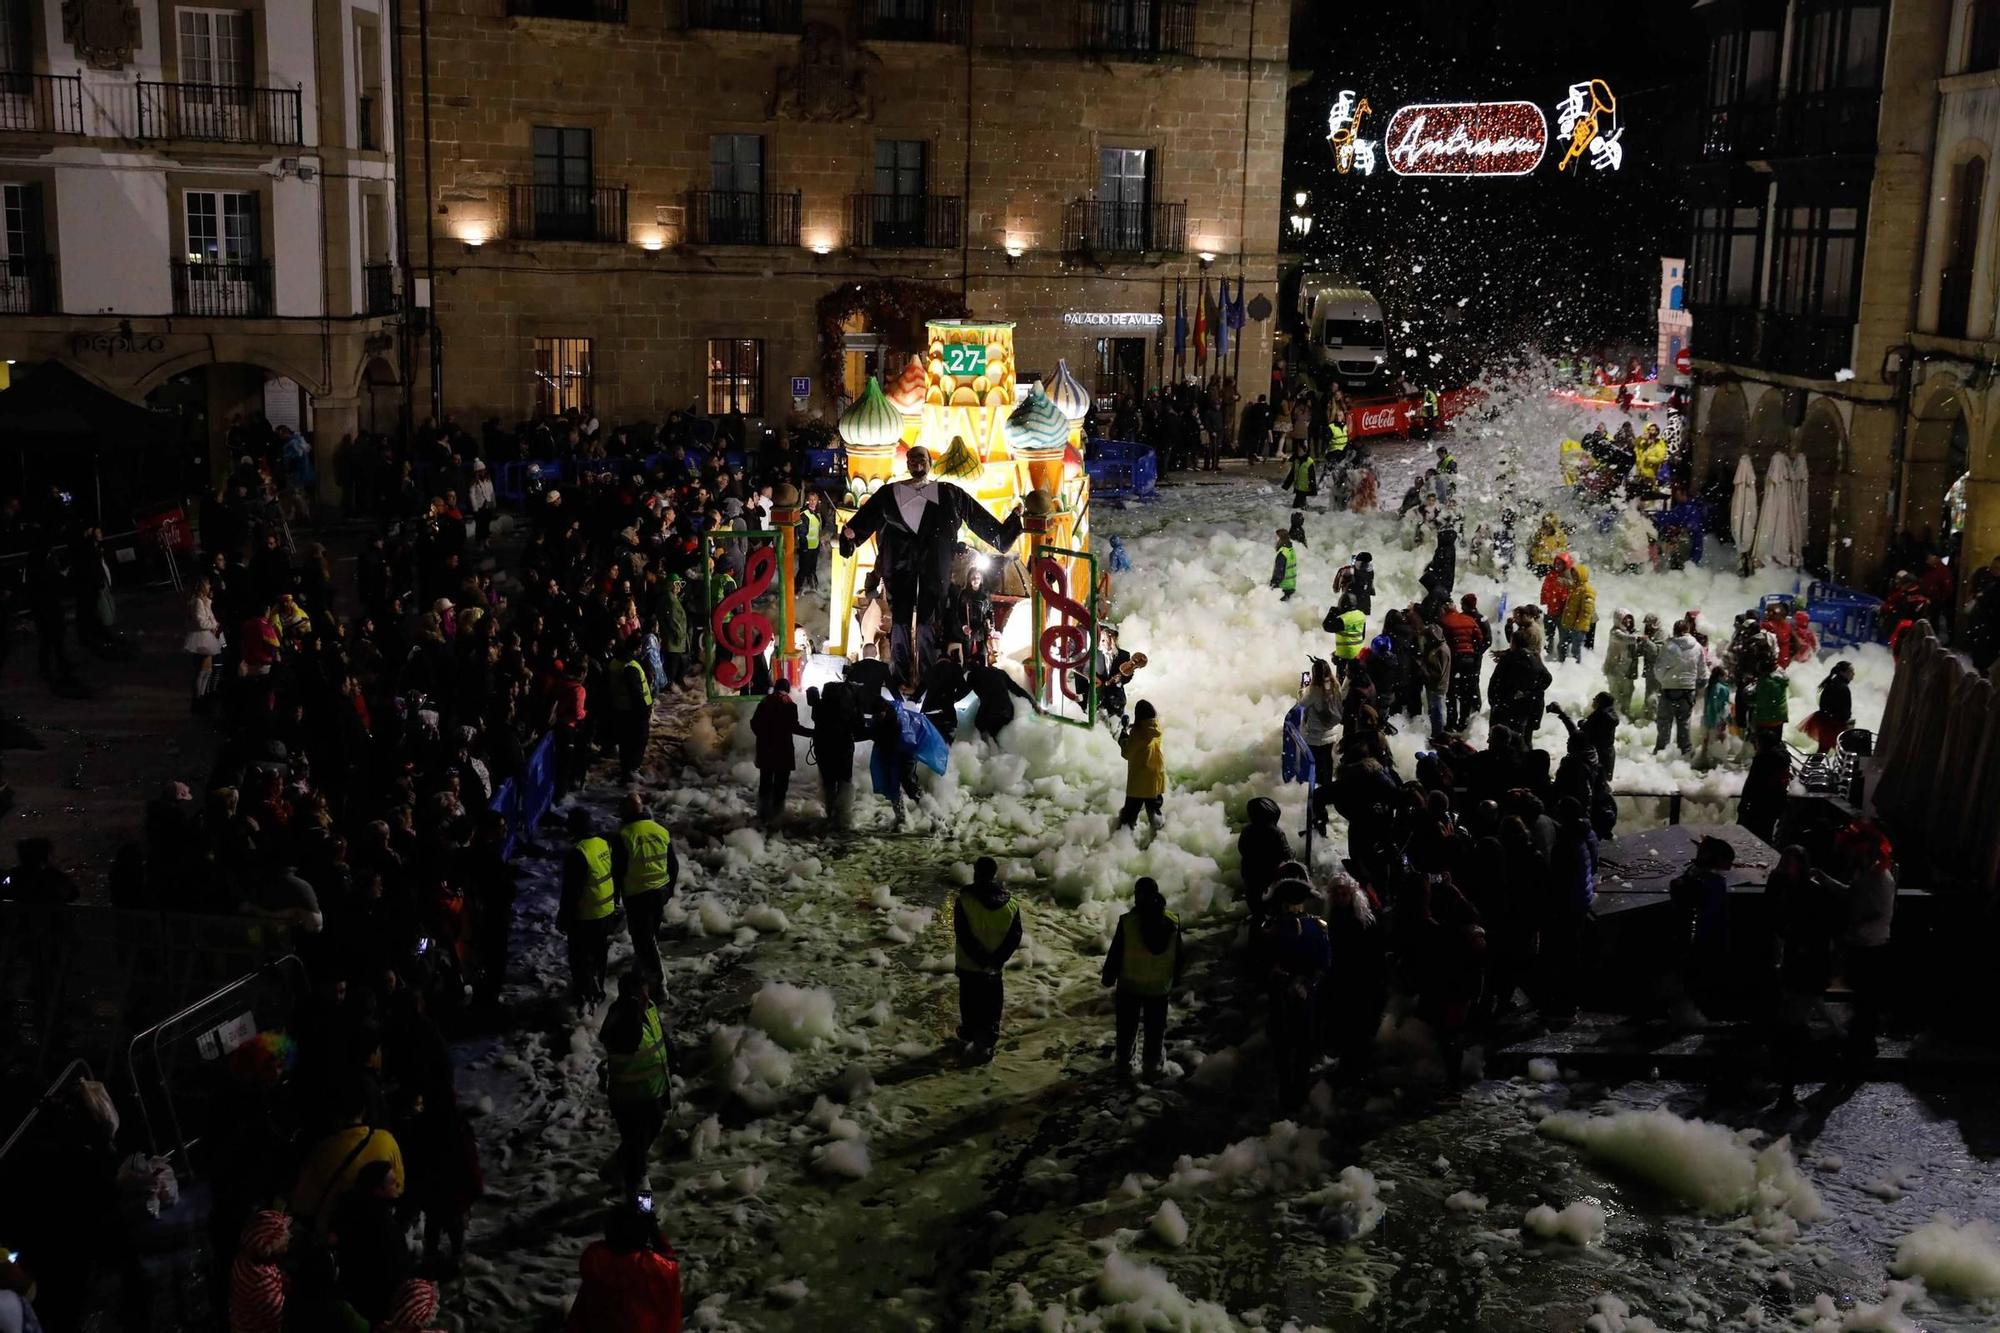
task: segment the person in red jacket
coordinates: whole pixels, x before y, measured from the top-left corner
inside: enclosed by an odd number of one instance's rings
[[[1766,611],[1761,627],[1775,639],[1778,666],[1780,670],[1787,669],[1793,660],[1792,626],[1783,603],[1775,603]]]
[[[1545,620],[1553,624],[1559,622],[1570,595],[1571,585],[1569,575],[1575,561],[1575,556],[1567,551],[1556,555],[1554,564],[1544,578],[1539,599],[1545,613]]]
[[[1447,707],[1446,731],[1457,732],[1467,727],[1480,705],[1479,673],[1482,656],[1491,642],[1491,632],[1479,613],[1475,594],[1466,593],[1457,607],[1444,610],[1438,623],[1451,650],[1451,673]]]
[[[579,1260],[581,1283],[565,1325],[565,1333],[680,1333],[682,1326],[682,1290],[677,1255],[657,1226],[651,1211],[651,1195],[615,1206],[607,1213],[604,1239],[589,1245]]]

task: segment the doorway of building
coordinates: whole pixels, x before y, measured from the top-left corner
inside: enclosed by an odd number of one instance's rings
[[[1146,380],[1147,339],[1142,338],[1110,338],[1097,341],[1100,361],[1097,388],[1100,396],[1130,394],[1135,402],[1143,398]]]

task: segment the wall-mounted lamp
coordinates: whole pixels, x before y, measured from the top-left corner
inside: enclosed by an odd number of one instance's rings
[[[1200,251],[1198,256],[1201,266],[1204,270],[1208,269],[1217,257],[1215,253],[1211,251]]]
[[[462,223],[456,230],[458,238],[469,251],[476,250],[489,239],[489,232],[486,224],[475,222]]]
[[[1293,197],[1295,206],[1300,209],[1304,208],[1308,199],[1308,195],[1306,191],[1296,191]]]
[[[1302,214],[1292,214],[1289,219],[1289,223],[1294,233],[1302,236],[1309,235],[1313,225],[1313,220],[1310,215]]]

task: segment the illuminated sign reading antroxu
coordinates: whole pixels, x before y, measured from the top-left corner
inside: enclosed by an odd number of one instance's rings
[[[1548,124],[1540,107],[1529,101],[1508,102],[1415,104],[1399,108],[1390,119],[1383,135],[1384,153],[1393,172],[1407,176],[1525,175],[1535,170],[1547,152]]]

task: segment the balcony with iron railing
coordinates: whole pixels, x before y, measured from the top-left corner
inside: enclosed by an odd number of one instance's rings
[[[1733,365],[1754,365],[1759,354],[1759,330],[1760,312],[1754,307],[1698,304],[1690,304],[1690,311],[1700,334],[1700,344],[1695,354],[1706,360]]]
[[[858,0],[857,31],[864,40],[881,40],[958,43],[966,38],[968,0]]]
[[[948,249],[960,246],[962,231],[962,203],[958,196],[869,194],[856,194],[850,198],[849,243],[855,247],[883,249]]]
[[[303,143],[301,92],[297,89],[242,87],[220,84],[141,81],[136,84],[136,137],[145,140],[187,140],[297,147]]]
[[[1186,203],[1131,203],[1077,199],[1065,209],[1063,240],[1064,253],[1103,257],[1183,254],[1186,250]]]
[[[184,316],[252,318],[268,316],[272,310],[272,265],[270,260],[176,261],[173,265],[173,313]]]
[[[1764,102],[1708,107],[1701,114],[1700,154],[1705,160],[1760,159],[1770,156],[1776,144],[1777,108],[1775,104]]]
[[[83,133],[81,77],[73,75],[46,75],[26,73],[0,73],[0,132],[16,132],[79,135]]]
[[[399,302],[395,284],[395,265],[383,263],[365,265],[363,269],[365,308],[365,314],[373,316],[388,316],[398,314]]]
[[[56,268],[52,255],[11,255],[0,259],[0,315],[36,315],[53,313],[54,308],[54,277]]]
[[[697,190],[689,192],[685,224],[689,242],[696,245],[795,246],[800,241],[801,195],[797,193]]]
[[[1872,154],[1876,146],[1880,104],[1880,90],[1870,89],[1854,91],[1835,91],[1793,95],[1778,107],[1774,156],[1801,158]]]
[[[585,22],[624,23],[628,20],[625,0],[507,0],[507,12],[509,16],[545,18]]]
[[[1703,360],[1814,379],[1830,379],[1840,370],[1850,365],[1854,326],[1852,316],[1789,314],[1773,310],[1696,304],[1690,307],[1700,339],[1698,354]]]
[[[1193,53],[1196,0],[1082,0],[1079,10],[1079,45],[1087,52],[1109,56],[1144,59]]]
[[[627,190],[624,186],[524,184],[509,187],[508,237],[515,240],[564,241],[623,245],[628,239],[627,216]]]
[[[688,0],[688,27],[694,29],[783,33],[799,33],[802,29],[801,0]]]

